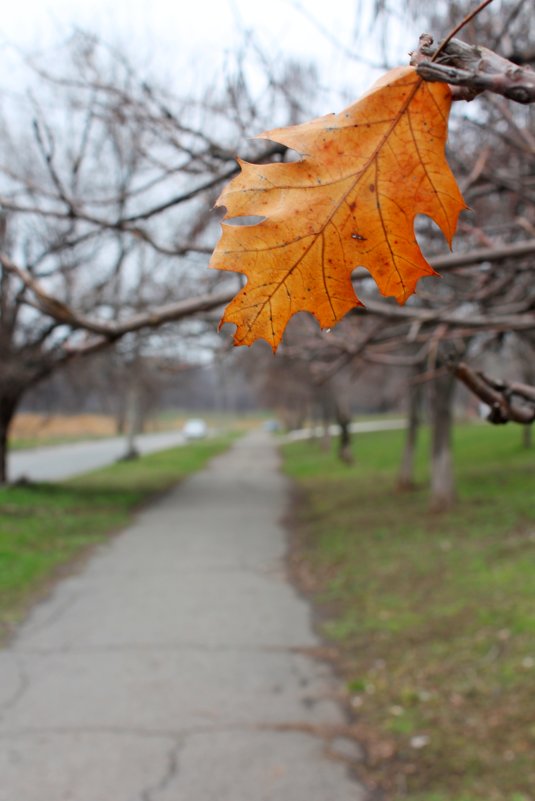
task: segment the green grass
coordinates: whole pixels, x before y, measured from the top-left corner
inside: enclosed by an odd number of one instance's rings
[[[0,489],[0,643],[21,618],[31,601],[44,591],[59,569],[127,523],[135,509],[158,493],[168,489],[185,476],[202,468],[210,458],[226,449],[232,440],[233,434],[216,439],[209,439],[145,456],[137,460],[125,461],[60,484],[47,483],[24,486],[5,487]]]
[[[414,493],[396,493],[395,485],[404,432],[381,432],[358,436],[355,445],[356,464],[350,469],[310,441],[284,447],[286,471],[299,485],[296,504],[293,562],[298,575],[308,576],[308,585],[315,598],[324,634],[338,646],[341,666],[358,715],[357,729],[369,748],[370,776],[388,789],[391,797],[416,801],[533,801],[535,784],[535,570],[535,453],[522,449],[519,427],[459,426],[455,435],[455,457],[460,501],[454,510],[442,516],[428,512],[426,435],[418,452],[417,474],[420,487]],[[422,748],[414,748],[414,737],[427,738]]]

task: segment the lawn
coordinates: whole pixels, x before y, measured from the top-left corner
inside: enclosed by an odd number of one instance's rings
[[[216,439],[209,439],[145,456],[136,460],[121,462],[63,483],[44,483],[0,488],[0,644],[20,619],[31,601],[42,595],[54,578],[77,558],[126,524],[140,505],[172,486],[185,476],[203,467],[209,459],[227,448],[234,436],[229,435]]]
[[[358,436],[355,446],[356,465],[349,468],[311,441],[284,446],[285,468],[296,484],[291,561],[300,585],[314,598],[320,632],[336,646],[339,667],[347,683],[349,705],[355,717],[354,729],[367,746],[365,777],[387,789],[388,797],[413,801],[533,801],[535,784],[535,452],[522,449],[519,427],[458,426],[455,436],[455,455],[460,501],[453,512],[438,516],[428,511],[426,454],[427,436],[421,442],[418,463],[419,490],[407,494],[394,491],[404,432],[382,432]]]

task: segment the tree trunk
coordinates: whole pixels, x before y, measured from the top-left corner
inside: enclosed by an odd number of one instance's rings
[[[350,429],[351,417],[348,405],[340,401],[336,402],[336,418],[340,428],[338,455],[340,460],[349,465],[354,463],[354,459],[351,447],[351,434]]]
[[[431,510],[436,511],[444,511],[452,507],[456,499],[451,443],[452,439],[453,400],[456,383],[456,379],[448,370],[434,377],[430,387],[431,436],[432,438],[431,451]]]
[[[524,448],[528,449],[532,447],[532,434],[533,424],[522,425],[522,442]]]
[[[127,390],[126,410],[125,415],[126,443],[126,451],[120,460],[129,460],[139,458],[139,452],[136,446],[136,439],[140,431],[140,421],[141,423],[139,389],[135,382],[132,382]]]
[[[126,410],[123,403],[116,411],[114,416],[115,418],[115,433],[119,436],[125,434],[126,420]]]
[[[8,439],[8,431],[9,421],[6,423],[0,416],[0,486],[6,484],[8,479],[7,470],[7,461]]]
[[[340,428],[339,446],[338,453],[339,459],[349,465],[354,464],[354,459],[351,447],[350,421],[344,420],[339,422]]]
[[[8,395],[4,397],[0,396],[0,485],[6,484],[8,480],[7,460],[8,450],[8,436],[9,428],[13,418],[21,396]]]
[[[397,486],[400,491],[410,491],[414,489],[416,485],[414,478],[414,464],[418,433],[421,422],[421,412],[423,393],[423,384],[418,379],[423,371],[424,365],[418,365],[414,370],[409,386],[408,395],[407,429],[404,448],[398,478]]]
[[[323,451],[329,452],[331,447],[331,441],[330,426],[332,419],[330,405],[323,396],[320,399],[320,408],[319,413],[320,419],[320,423],[319,427],[321,432],[319,436],[320,446]]]
[[[331,443],[330,424],[330,420],[328,416],[323,416],[322,423],[321,447],[323,451],[328,452],[330,451]]]

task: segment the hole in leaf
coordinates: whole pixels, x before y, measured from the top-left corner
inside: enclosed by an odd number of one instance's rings
[[[419,214],[415,216],[414,227],[415,237],[424,256],[428,260],[437,255],[448,252],[448,247],[444,240],[444,236],[439,227],[433,219],[423,214]]]
[[[229,225],[240,226],[251,226],[256,225],[264,221],[267,218],[263,216],[248,215],[246,216],[241,216],[230,218],[225,220],[225,223]]]

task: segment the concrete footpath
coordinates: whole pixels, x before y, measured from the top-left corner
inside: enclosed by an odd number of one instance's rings
[[[126,531],[98,550],[80,573],[61,581],[49,599],[37,606],[8,648],[0,652],[0,801],[365,801],[365,791],[350,777],[346,764],[327,755],[330,747],[358,758],[351,742],[325,739],[345,718],[334,697],[337,685],[329,667],[308,654],[319,644],[311,628],[310,609],[289,584],[284,569],[285,537],[280,522],[287,500],[274,446],[265,433],[254,433],[142,514]]]

